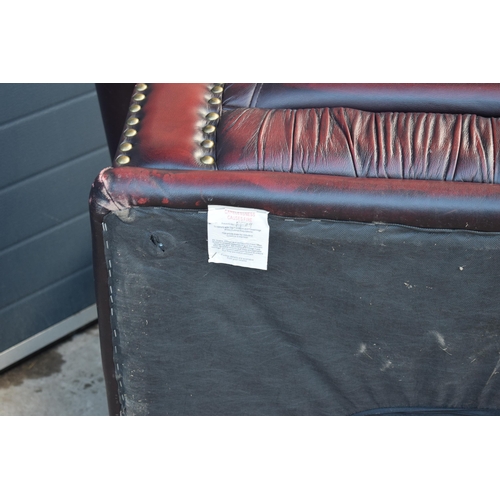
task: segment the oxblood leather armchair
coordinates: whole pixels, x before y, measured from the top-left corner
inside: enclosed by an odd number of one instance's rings
[[[137,84],[113,167],[104,170],[94,183],[90,199],[101,344],[111,414],[139,415],[245,415],[446,414],[500,414],[500,312],[498,291],[500,236],[500,84],[425,85],[255,84]],[[208,262],[206,208],[212,205],[269,211],[269,249],[267,270]]]

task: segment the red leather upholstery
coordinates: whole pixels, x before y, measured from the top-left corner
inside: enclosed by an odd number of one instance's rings
[[[402,179],[444,180],[497,183],[500,158],[500,119],[470,115],[435,114],[427,113],[374,113],[344,108],[337,108],[270,110],[244,108],[224,113],[219,132],[217,160],[219,170],[257,170],[325,174],[345,176]]]
[[[134,114],[138,121],[136,126],[128,126],[121,141],[132,145],[129,164],[165,169],[236,170],[262,170],[364,177],[431,180],[448,180],[491,183],[498,182],[499,122],[497,118],[484,118],[497,112],[500,117],[500,85],[355,85],[321,84],[317,85],[235,84],[227,86],[222,104],[210,104],[211,86],[207,84],[152,84],[144,91],[145,99],[139,102],[142,108]],[[393,107],[390,112],[377,113],[339,107],[354,104],[373,109]],[[285,105],[300,109],[272,109],[234,108],[235,104],[244,105],[275,105],[279,108]],[[207,132],[207,125],[218,126],[220,119],[206,120],[209,113],[221,114],[221,108],[225,108],[217,132]],[[439,114],[435,110],[475,112],[483,115],[459,114]],[[204,164],[200,159],[207,155],[216,158],[213,165]],[[216,143],[206,148],[207,139]],[[330,107],[308,108],[319,104]],[[137,134],[126,137],[129,130]]]
[[[500,85],[486,84],[464,85],[346,84],[227,84],[221,102],[212,104],[213,99],[222,97],[212,92],[213,84],[150,84],[143,93],[145,99],[137,101],[142,109],[131,114],[139,123],[124,127],[136,131],[133,136],[122,135],[122,142],[131,146],[127,168],[141,167],[155,169],[128,179],[137,189],[128,188],[128,205],[147,203],[151,193],[166,207],[171,197],[152,187],[162,175],[156,170],[261,171],[327,175],[335,178],[323,179],[305,177],[296,182],[284,176],[279,179],[218,175],[217,179],[207,177],[207,187],[239,185],[238,196],[244,194],[243,186],[261,186],[268,200],[276,198],[281,183],[305,195],[309,193],[317,207],[318,193],[331,188],[323,217],[353,220],[402,223],[424,227],[463,228],[498,231],[495,203],[497,188],[472,188],[469,183],[490,184],[499,182],[499,118],[484,118],[496,113],[500,116]],[[343,106],[355,104],[379,112],[340,108],[306,108],[314,105]],[[120,173],[105,172],[102,179],[126,178],[128,169]],[[201,160],[204,154],[216,158],[213,165],[204,164]],[[210,198],[201,197],[191,207],[206,206]],[[482,115],[450,114],[450,111],[476,112]],[[384,183],[383,179],[405,179],[402,183]],[[221,114],[220,119],[207,119],[208,112]],[[207,148],[201,144],[208,139],[216,143]],[[347,182],[348,177],[358,177],[360,182]],[[277,106],[273,110],[261,109],[264,105]],[[237,105],[260,106],[237,109]],[[298,109],[278,109],[286,105]],[[465,187],[456,181],[468,182]],[[136,192],[136,201],[129,197]]]

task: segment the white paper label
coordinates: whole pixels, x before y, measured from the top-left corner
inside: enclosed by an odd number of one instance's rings
[[[208,205],[208,263],[220,263],[256,269],[267,270],[268,257],[269,237],[268,212],[263,210],[213,205]]]

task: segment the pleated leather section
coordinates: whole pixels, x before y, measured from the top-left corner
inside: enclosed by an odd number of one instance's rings
[[[245,108],[224,113],[218,130],[217,153],[219,170],[255,170],[336,175],[354,177],[459,181],[489,183],[498,183],[500,119],[466,115],[423,113],[374,113],[346,108],[284,109],[268,109]]]

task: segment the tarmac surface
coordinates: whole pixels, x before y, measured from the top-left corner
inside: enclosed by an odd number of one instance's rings
[[[97,323],[93,323],[53,344],[0,373],[0,416],[103,416],[108,415],[105,387],[102,368]]]

